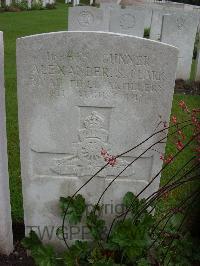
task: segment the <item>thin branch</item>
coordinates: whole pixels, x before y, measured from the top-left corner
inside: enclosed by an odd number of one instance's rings
[[[84,183],[71,197],[69,203],[68,201],[68,206],[67,206],[63,216],[62,227],[62,234],[65,245],[69,248],[69,247],[66,240],[64,231],[65,225],[65,221],[68,209],[69,209],[70,204],[72,200],[79,191],[85,186],[96,176],[107,166],[110,164],[108,163],[105,164],[105,165],[100,168],[97,172]],[[115,157],[116,158],[123,156],[123,155],[128,153],[131,151],[132,151],[140,146],[151,138],[157,134],[161,133],[170,128],[177,126],[178,125],[174,125],[165,128],[154,133],[143,141],[127,151],[120,154]],[[187,122],[190,122],[190,120],[187,120],[177,124],[183,124]],[[187,126],[193,125],[190,123],[185,125],[184,124],[183,128]],[[161,140],[161,141],[165,139],[166,137],[162,139]],[[173,133],[173,134],[177,132],[177,130]],[[158,142],[155,144],[151,146],[153,146],[157,144]],[[125,168],[124,172],[126,170]]]
[[[169,163],[165,165],[161,168],[161,169],[154,177],[136,196],[138,198],[153,182],[160,174],[169,164]],[[131,209],[134,203],[133,201],[132,203],[127,210],[123,213],[115,217],[112,222],[107,238],[108,239],[113,226],[116,220],[117,219],[118,219],[125,215],[124,219]],[[183,149],[178,151],[173,157],[173,159],[177,157],[188,145],[200,134],[199,132],[198,134],[194,135],[185,145]],[[117,177],[116,177],[112,180],[104,191],[103,194],[104,194],[108,187],[114,182],[119,175],[117,175]],[[132,164],[135,160],[142,156],[148,149],[141,154],[133,161],[128,165],[128,166]],[[178,131],[171,133],[170,136],[177,132]],[[182,129],[186,126],[184,126],[180,129]],[[153,145],[152,144],[150,148],[152,148]],[[123,170],[124,171],[125,171],[127,167]],[[100,200],[102,196],[103,195],[101,195]],[[100,201],[99,199],[98,203]],[[120,173],[121,174],[122,170]]]
[[[184,223],[187,218],[187,217],[190,213],[193,208],[193,204],[198,196],[199,196],[200,192],[199,190],[199,192],[189,205],[188,208],[188,209],[183,218],[177,230],[177,232],[179,232]],[[168,246],[167,250],[161,262],[161,265],[164,265],[164,262],[169,251],[175,239],[174,235],[169,245]]]

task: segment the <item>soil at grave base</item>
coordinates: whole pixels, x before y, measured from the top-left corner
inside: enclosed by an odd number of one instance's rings
[[[194,95],[200,95],[200,81],[185,81],[181,79],[177,79],[175,85],[175,93],[180,93]]]
[[[13,225],[14,245],[14,251],[8,256],[0,254],[0,266],[35,266],[35,264],[33,260],[30,256],[27,256],[27,252],[26,249],[24,249],[20,243],[20,242],[24,237],[25,233],[24,232],[24,224],[22,223],[14,223]]]
[[[0,254],[0,266],[35,266],[35,264],[32,258],[28,256],[26,251],[20,244],[20,242],[16,242],[14,251],[9,256],[3,255]]]

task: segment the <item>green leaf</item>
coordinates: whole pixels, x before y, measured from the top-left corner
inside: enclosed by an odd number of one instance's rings
[[[137,260],[141,255],[145,253],[146,250],[151,243],[151,239],[149,235],[149,231],[150,219],[148,216],[148,218],[142,220],[144,221],[137,224],[132,223],[132,219],[127,219],[123,221],[118,222],[112,231],[109,243],[112,244],[118,245],[118,249],[120,250],[129,258],[130,262],[133,262]]]
[[[95,210],[92,210],[86,218],[86,222],[88,229],[89,229],[92,236],[95,240],[100,240],[102,235],[105,228],[105,221],[101,219],[96,215]]]
[[[41,241],[39,239],[37,235],[34,231],[31,231],[29,235],[29,237],[25,237],[21,242],[23,246],[31,251],[31,255],[33,258],[37,266],[57,266],[56,255],[53,248],[49,245],[43,245]]]
[[[85,262],[89,251],[89,247],[87,242],[77,240],[74,245],[71,246],[68,251],[64,253],[64,265],[68,266],[81,265],[85,265],[84,262]],[[81,263],[82,264],[77,264],[77,263]]]
[[[127,209],[130,208],[133,214],[134,213],[135,213],[138,209],[140,205],[140,202],[138,198],[131,192],[127,192],[123,198],[123,203]]]
[[[83,214],[86,208],[85,199],[81,196],[83,195],[78,194],[77,196],[73,198],[69,196],[67,198],[63,197],[60,198],[60,205],[62,212],[63,216],[66,211],[66,216],[70,224],[75,224],[75,225],[81,221],[82,217]]]
[[[114,263],[114,262],[111,258],[107,259],[108,258],[102,258],[102,259],[92,264],[94,266],[121,266],[119,265],[124,266],[122,264],[118,264]]]
[[[32,250],[31,254],[35,261],[36,265],[41,266],[53,266],[57,265],[56,259],[56,255],[52,247],[48,245],[44,246],[41,246],[36,249]]]
[[[137,266],[150,266],[151,265],[147,259],[143,258],[137,261]]]
[[[28,237],[25,237],[21,242],[21,243],[25,248],[30,250],[34,248],[35,247],[37,247],[42,244],[42,243],[35,232],[31,230]]]

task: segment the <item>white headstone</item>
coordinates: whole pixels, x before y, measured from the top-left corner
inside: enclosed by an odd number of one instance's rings
[[[0,148],[1,146],[0,153],[0,253],[8,254],[12,251],[13,247],[12,225],[11,216],[10,198],[8,169],[7,148],[6,125],[5,100],[4,77],[4,62],[3,39],[3,34],[4,33],[0,32]]]
[[[101,2],[100,5],[101,10],[102,9],[106,9],[104,10],[108,9],[115,10],[113,9],[118,9],[119,8],[120,10],[121,6],[117,3],[111,2]]]
[[[191,67],[193,54],[194,44],[196,36],[199,19],[197,16],[190,14],[188,15],[164,15],[163,18],[162,30],[161,37],[161,41],[178,47],[179,51],[179,57],[177,69],[177,78],[186,80],[190,78]]]
[[[162,26],[163,15],[170,14],[175,14],[179,13],[183,14],[183,12],[181,11],[177,11],[175,12],[169,9],[170,8],[165,8],[161,9],[155,8],[157,9],[153,9],[152,19],[151,24],[150,35],[150,39],[158,41],[160,41],[161,36]]]
[[[56,235],[56,228],[62,224],[59,215],[59,197],[72,195],[79,188],[105,163],[101,153],[102,148],[109,150],[110,154],[115,155],[127,150],[151,135],[154,131],[161,116],[163,121],[169,121],[169,117],[171,108],[178,53],[177,49],[171,46],[141,38],[120,34],[96,32],[58,32],[21,38],[17,40],[17,63],[21,158],[24,208],[26,232],[32,227],[38,234],[43,232],[43,240],[62,246]],[[122,200],[122,196],[128,191],[137,193],[149,183],[152,178],[161,168],[162,164],[159,153],[154,150],[164,153],[164,144],[160,143],[146,153],[122,174],[108,190],[102,200],[102,204],[110,204],[115,207]],[[138,149],[118,159],[114,167],[109,166],[79,192],[85,196],[87,204],[95,204],[105,188],[122,169],[150,145],[160,140],[161,136],[156,135],[147,143]],[[77,234],[71,235],[71,227],[67,226],[67,240],[84,238],[83,233],[83,227],[79,227]],[[159,188],[159,176],[142,196],[147,196]],[[45,227],[53,234],[51,239],[44,233]],[[112,213],[106,213],[106,217],[111,217]]]
[[[153,40],[159,41],[161,36],[162,23],[163,15],[166,14],[166,11],[154,10],[153,11],[151,24],[150,35],[150,39]]]
[[[141,10],[139,11],[132,8],[126,8],[124,9],[111,11],[111,13],[109,31],[112,32],[127,34],[134,35],[134,36],[143,37],[144,33],[144,32],[145,12]]]
[[[186,6],[182,3],[170,2],[164,2],[166,3],[161,3],[157,4],[159,3],[154,3],[153,6],[157,8],[160,8],[164,10],[164,9],[168,9],[172,11],[184,10],[184,6]]]
[[[184,4],[176,3],[165,3],[161,4],[154,4],[152,8],[153,8],[153,11],[151,24],[150,39],[155,40],[160,40],[162,25],[162,23],[163,15],[168,14],[184,14]]]
[[[151,24],[153,12],[152,8],[148,8],[148,7],[144,9],[145,13],[145,28],[150,28],[151,26]]]
[[[5,0],[5,2],[6,6],[10,6],[12,2],[11,0]]]
[[[200,13],[200,6],[193,6],[193,12]]]
[[[73,5],[74,7],[79,5],[80,4],[80,0],[73,0],[72,3],[73,1]]]
[[[87,6],[79,6],[77,7],[73,7],[69,8],[68,23],[68,30],[71,31],[108,31],[108,22],[106,22],[104,11],[100,9],[95,7]]]
[[[200,12],[199,11],[200,9],[190,9],[186,10],[182,8],[176,8],[176,6],[173,8],[169,6],[160,5],[164,7],[162,8],[160,8],[156,6],[156,9],[154,6],[153,11],[151,23],[150,38],[150,39],[160,41],[162,26],[163,15],[167,15],[171,14],[178,15],[189,15],[193,16],[195,14],[200,16]]]
[[[106,26],[108,30],[105,31],[109,31],[109,27],[111,14],[111,11],[116,12],[114,11],[121,10],[121,6],[119,4],[115,3],[104,2],[100,4],[100,8],[103,12],[104,16],[104,23],[108,26]]]
[[[185,4],[184,6],[184,10],[187,11],[193,11],[194,7],[193,5]]]
[[[134,5],[132,6],[128,6],[129,9],[132,8],[135,10],[142,11],[145,13],[145,17],[144,26],[145,28],[149,28],[151,27],[151,23],[153,11],[151,7],[145,6],[147,7],[137,6],[139,5]]]
[[[106,4],[119,4],[120,2],[120,0],[97,0],[95,1],[96,3],[101,5],[105,3]]]
[[[27,1],[28,5],[29,10],[31,7],[32,1],[30,0]]]

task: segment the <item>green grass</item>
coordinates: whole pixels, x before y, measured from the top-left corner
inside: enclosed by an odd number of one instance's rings
[[[12,12],[0,13],[0,31],[4,31],[5,60],[5,77],[6,99],[7,124],[8,146],[9,166],[10,182],[11,198],[12,214],[14,221],[21,221],[23,216],[22,202],[21,183],[20,172],[19,149],[18,129],[17,106],[16,70],[16,40],[18,37],[47,32],[58,31],[67,29],[67,5],[59,3],[57,5],[57,9],[53,10],[28,11],[12,13]]]
[[[24,36],[46,32],[58,31],[67,29],[67,5],[58,2],[57,9],[53,10],[32,11],[12,13],[0,13],[0,30],[4,32],[5,50],[5,76],[6,98],[7,124],[8,144],[9,166],[10,182],[11,196],[12,214],[14,222],[23,220],[22,196],[21,189],[20,167],[19,154],[18,123],[17,115],[16,70],[16,58],[15,54],[16,44],[16,38]],[[177,107],[177,103],[180,99],[184,99],[189,106],[194,107],[199,105],[200,97],[193,96],[175,95],[174,98],[173,108],[172,112],[181,116],[182,117],[183,115]],[[173,151],[174,147],[168,143],[167,148],[167,152]],[[190,155],[187,151],[183,158],[185,159]],[[174,167],[178,167],[181,162],[179,159],[179,161]],[[163,180],[165,179],[165,175],[163,175]]]
[[[175,94],[172,109],[172,115],[176,115],[178,122],[185,121],[186,121],[191,118],[190,117],[186,112],[182,111],[178,104],[180,100],[186,101],[185,102],[189,109],[198,108],[199,108],[200,104],[200,96],[191,96],[179,94]],[[193,149],[191,148],[192,144],[182,152],[179,154],[178,159],[174,161],[168,169],[163,174],[161,183],[165,183],[165,179],[167,179],[171,174],[169,173],[175,173],[175,170],[181,168],[182,165],[184,165],[188,159],[192,157],[194,153]],[[169,138],[167,143],[166,150],[166,154],[170,154],[170,153],[174,154],[178,151],[177,150],[174,144],[174,140],[173,138]],[[186,137],[187,138],[184,140],[185,144],[189,139],[193,133],[191,129],[193,128],[189,126],[185,128],[184,127],[183,132]],[[174,131],[174,127],[168,132],[170,133]]]
[[[173,182],[180,177],[183,173],[191,168],[192,163],[188,165],[180,175],[174,176],[178,170],[182,168],[184,164],[186,164],[194,155],[194,146],[195,142],[193,142],[184,149],[177,157],[173,162],[169,164],[163,172],[161,180],[161,185],[163,185],[172,177],[174,177]],[[172,109],[172,115],[176,116],[179,122],[187,121],[190,119],[190,115],[183,111],[178,105],[179,101],[183,100],[191,111],[194,108],[200,108],[200,96],[188,96],[180,94],[176,94],[174,97]],[[160,207],[161,213],[162,211],[177,205],[180,201],[184,199],[193,192],[195,188],[196,191],[196,185],[200,184],[192,182],[190,184],[186,184],[174,190],[168,200],[164,200],[160,202]],[[176,140],[172,137],[169,137],[167,142],[166,149],[166,155],[170,154],[175,155],[178,151],[175,144]],[[183,142],[185,145],[189,141],[193,133],[194,133],[191,126],[187,126],[182,130],[186,138]],[[169,134],[175,131],[175,128],[171,128],[169,131]]]

